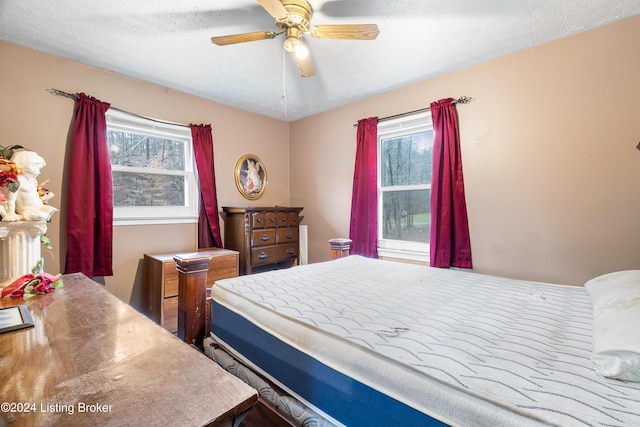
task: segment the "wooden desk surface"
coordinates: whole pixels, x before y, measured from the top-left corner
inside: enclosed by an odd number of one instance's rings
[[[185,426],[218,425],[248,410],[258,399],[255,391],[209,359],[115,297],[100,285],[80,274],[63,276],[64,286],[52,293],[25,300],[0,300],[0,307],[27,304],[35,324],[33,328],[0,334],[0,402],[13,403],[15,412],[7,411],[6,403],[0,411],[0,425],[63,425],[67,426],[84,425],[178,425]]]

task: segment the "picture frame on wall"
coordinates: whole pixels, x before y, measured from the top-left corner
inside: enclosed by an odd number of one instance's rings
[[[267,172],[265,167],[261,160],[254,154],[246,154],[239,158],[236,163],[234,175],[235,175],[235,183],[238,190],[245,198],[252,200],[259,199],[263,194],[267,185]]]
[[[26,305],[22,304],[16,306],[0,308],[0,334],[17,330],[33,327],[34,325],[32,317]]]

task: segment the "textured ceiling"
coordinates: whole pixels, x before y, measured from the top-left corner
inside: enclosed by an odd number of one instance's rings
[[[291,58],[283,55],[283,37],[222,47],[211,44],[210,37],[215,36],[276,29],[273,18],[254,0],[86,0],[80,1],[0,0],[0,39],[85,64],[151,82],[245,110],[286,121],[302,118],[384,92],[557,39],[640,13],[640,0],[337,0],[333,1],[309,0],[314,12],[311,25],[377,23],[381,33],[375,41],[315,39],[305,35],[316,71],[313,77],[301,78]],[[286,91],[286,116],[280,99]]]

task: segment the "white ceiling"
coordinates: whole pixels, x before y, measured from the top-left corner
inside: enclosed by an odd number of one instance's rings
[[[276,29],[273,18],[254,0],[86,0],[80,1],[0,0],[0,39],[85,64],[151,82],[245,110],[286,121],[299,119],[371,96],[570,35],[640,13],[639,0],[309,0],[315,12],[310,25],[373,23],[378,25],[381,34],[373,41],[315,39],[307,34],[304,38],[310,49],[317,75],[301,79],[291,57],[283,57],[283,37],[222,47],[211,44],[210,37]],[[286,117],[280,100],[286,91]],[[56,88],[79,92],[83,88]]]

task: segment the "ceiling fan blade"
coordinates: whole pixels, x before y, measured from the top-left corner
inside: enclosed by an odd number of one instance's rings
[[[376,24],[354,24],[350,25],[322,25],[314,27],[310,30],[313,37],[320,38],[344,39],[353,40],[374,40],[378,36],[379,30]]]
[[[314,67],[309,54],[303,60],[294,54],[293,55],[300,74],[304,78],[313,76],[315,73]]]
[[[276,0],[257,0],[260,5],[273,17],[277,20],[282,20],[286,19],[288,15],[287,11],[280,1]]]
[[[212,43],[221,46],[232,44],[262,40],[267,39],[271,39],[277,36],[277,33],[270,31],[264,31],[262,32],[256,32],[240,34],[223,36],[213,37],[211,39]]]

